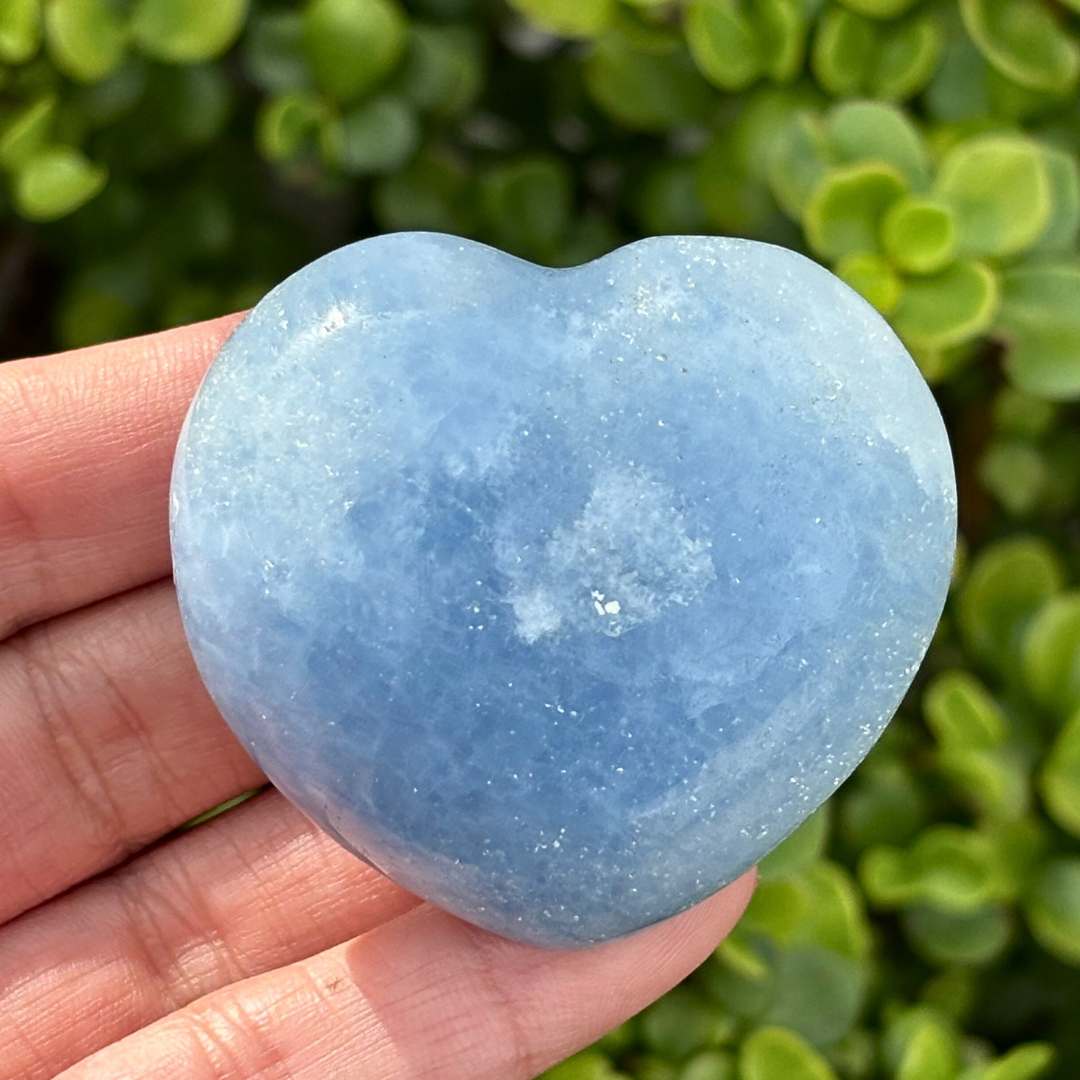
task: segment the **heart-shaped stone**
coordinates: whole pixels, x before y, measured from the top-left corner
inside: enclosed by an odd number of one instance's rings
[[[919,372],[883,319],[845,284],[802,256],[767,244],[716,238],[649,238],[574,270],[544,270],[479,244],[434,234],[397,234],[364,241],[317,260],[267,295],[226,343],[194,401],[178,447],[171,499],[175,576],[186,629],[201,673],[223,714],[277,786],[341,842],[412,891],[499,934],[554,947],[587,944],[624,934],[681,910],[733,879],[792,831],[855,768],[889,720],[921,661],[943,606],[955,545],[955,487],[945,428]]]

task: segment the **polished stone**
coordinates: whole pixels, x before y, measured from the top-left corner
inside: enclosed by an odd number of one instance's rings
[[[870,749],[910,684],[939,618],[954,556],[955,488],[947,434],[928,388],[887,323],[845,284],[799,254],[761,243],[715,238],[652,238],[570,271],[542,269],[476,243],[433,234],[393,234],[353,244],[309,265],[265,297],[224,346],[193,404],[178,447],[171,495],[174,565],[183,618],[199,668],[220,710],[275,783],[331,834],[407,888],[497,933],[548,946],[577,946],[624,934],[686,908],[746,870],[826,799]]]

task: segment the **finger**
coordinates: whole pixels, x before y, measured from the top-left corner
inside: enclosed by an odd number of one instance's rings
[[[384,923],[418,903],[417,899],[341,848],[273,790],[145,854],[109,876],[94,881],[0,929],[0,1016],[0,1077],[4,1080],[45,1080],[67,1066],[219,988],[303,959]]]
[[[166,1076],[173,1080],[261,1080],[272,1077],[312,1080],[361,1075],[371,1080],[524,1080],[589,1042],[664,992],[700,964],[741,914],[753,889],[750,874],[690,911],[617,942],[578,952],[554,952],[511,943],[424,904],[356,940],[310,959],[220,990],[63,1072],[61,1080],[138,1080]]]
[[[0,922],[111,866],[206,809],[264,782],[264,777],[220,718],[199,678],[183,634],[172,584],[163,581],[32,627],[0,644],[0,758],[4,770],[0,793]]]
[[[169,574],[167,499],[172,457],[182,420],[204,370],[239,319],[237,315],[132,340],[0,365],[0,639],[25,625]]]

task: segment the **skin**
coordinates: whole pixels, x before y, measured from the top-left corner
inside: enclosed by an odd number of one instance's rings
[[[700,964],[740,917],[754,887],[751,873],[694,909],[618,942],[578,952],[550,952],[505,941],[421,902],[336,846],[272,789],[195,829],[174,833],[184,821],[266,780],[227,729],[201,685],[183,636],[170,576],[166,502],[171,458],[184,414],[204,371],[239,315],[142,338],[0,365],[0,956],[0,1080],[137,1080],[332,1080],[362,1076],[367,1080],[508,1080],[531,1077],[641,1009]]]

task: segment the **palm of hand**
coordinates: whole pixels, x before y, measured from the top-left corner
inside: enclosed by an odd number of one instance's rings
[[[167,495],[171,455],[186,407],[206,366],[237,320],[232,317],[163,334],[0,367],[0,896],[0,1080],[135,1080],[252,1080],[256,1078],[526,1078],[590,1041],[674,984],[704,958],[742,912],[753,885],[749,875],[690,912],[614,944],[576,953],[551,953],[503,941],[421,902],[339,848],[272,789],[194,830],[170,836],[177,825],[265,779],[224,725],[199,681],[184,639],[168,574]]]

